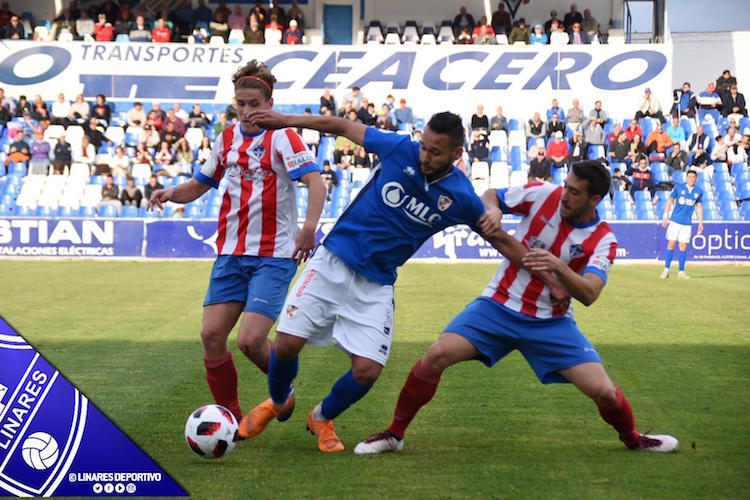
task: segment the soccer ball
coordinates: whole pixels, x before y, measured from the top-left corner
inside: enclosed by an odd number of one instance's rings
[[[216,404],[211,404],[200,407],[189,415],[185,427],[185,439],[191,450],[198,455],[205,458],[218,458],[232,451],[238,438],[238,424],[233,414],[226,407]]]

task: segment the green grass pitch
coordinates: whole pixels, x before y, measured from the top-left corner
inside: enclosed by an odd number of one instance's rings
[[[628,394],[640,431],[669,432],[681,439],[681,449],[673,456],[626,451],[590,401],[568,385],[541,386],[519,353],[514,353],[490,370],[473,361],[448,369],[433,401],[420,412],[406,436],[404,453],[369,457],[354,456],[351,451],[359,440],[386,427],[405,376],[448,321],[482,290],[496,266],[488,264],[408,264],[402,269],[396,287],[396,323],[392,358],[377,383],[367,396],[335,421],[347,451],[330,457],[317,452],[314,438],[304,431],[308,410],[325,396],[334,380],[347,369],[348,359],[336,349],[306,349],[301,356],[300,374],[296,382],[297,412],[286,424],[273,422],[262,436],[239,444],[232,454],[212,462],[193,456],[183,440],[183,427],[189,411],[211,400],[203,374],[199,333],[203,299],[210,269],[208,262],[45,262],[0,260],[0,314],[196,498],[475,498],[486,497],[551,498],[738,498],[747,495],[750,479],[750,268],[734,266],[693,266],[688,269],[694,280],[660,279],[658,266],[615,266],[601,299],[591,307],[576,306],[579,325],[599,351],[612,378]],[[240,378],[240,396],[245,411],[268,396],[264,377],[236,350],[234,333],[230,339]]]

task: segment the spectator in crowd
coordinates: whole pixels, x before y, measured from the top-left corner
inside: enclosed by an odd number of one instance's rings
[[[115,148],[115,155],[109,160],[109,164],[111,171],[112,175],[118,176],[127,175],[130,170],[130,159],[126,153],[125,155],[125,150],[123,146],[119,145]]]
[[[627,135],[628,142],[632,143],[636,134],[642,138],[643,134],[641,128],[636,120],[631,120],[628,126],[625,131]]]
[[[175,126],[177,122],[175,121],[167,121],[166,125],[160,136],[160,142],[165,143],[171,148],[184,134],[177,131]]]
[[[526,137],[542,138],[546,138],[546,125],[541,119],[539,112],[535,112],[530,120],[526,124]]]
[[[159,132],[163,126],[164,123],[159,112],[152,108],[147,115],[146,124],[150,125],[154,129]]]
[[[382,130],[389,130],[391,131],[396,130],[396,127],[387,110],[388,109],[381,109],[376,122],[375,127]]]
[[[10,162],[19,163],[25,163],[29,161],[30,157],[30,149],[29,144],[25,141],[26,133],[22,130],[17,130],[14,142],[11,143],[9,147],[8,153],[4,161],[6,168]]]
[[[39,124],[32,116],[28,111],[24,111],[23,117],[23,121],[19,123],[20,128],[25,132],[27,137],[32,137],[35,131],[39,128]]]
[[[105,183],[101,189],[102,200],[96,205],[97,212],[101,213],[103,208],[108,205],[114,206],[116,210],[117,216],[119,216],[122,207],[122,203],[119,199],[119,190],[118,186],[114,184],[114,179],[112,174],[107,174]]]
[[[285,31],[283,37],[282,43],[286,45],[296,45],[302,43],[302,34],[298,27],[297,21],[293,19],[289,21],[289,27]]]
[[[272,4],[269,10],[269,17],[271,18],[275,17],[280,26],[286,26],[288,18],[284,9],[279,6],[278,0],[272,0]]]
[[[256,0],[255,4],[250,10],[250,14],[255,16],[261,28],[264,29],[266,25],[269,21],[267,11],[263,7],[263,2],[260,0]]]
[[[670,137],[674,143],[682,143],[686,141],[686,136],[685,132],[680,123],[680,119],[676,117],[672,117],[671,124],[667,127],[666,132]]]
[[[248,17],[246,26],[244,29],[244,42],[250,44],[265,44],[264,32],[255,14],[251,13]]]
[[[473,35],[473,43],[479,45],[493,45],[497,44],[497,40],[495,35],[487,25],[482,24],[477,27],[478,31],[474,37]]]
[[[134,164],[148,164],[149,166],[153,166],[154,158],[151,152],[146,146],[145,142],[139,142],[136,147],[134,158]]]
[[[482,161],[486,162],[489,158],[489,150],[486,136],[481,129],[472,131],[472,140],[469,146],[468,154],[470,163]]]
[[[616,140],[610,143],[610,146],[608,156],[611,162],[625,162],[628,156],[630,145],[627,139],[627,135],[624,131],[620,131]]]
[[[146,122],[146,114],[141,102],[136,101],[131,109],[127,112],[127,120],[128,126],[137,127],[142,127]]]
[[[471,118],[471,130],[481,129],[485,131],[489,129],[489,122],[488,118],[484,113],[484,109],[482,104],[478,104],[475,112]]]
[[[191,4],[191,0],[181,0],[179,6],[175,9],[170,18],[173,22],[173,27],[178,34],[182,35],[190,34],[195,24],[195,12]]]
[[[21,117],[26,114],[31,115],[33,108],[31,103],[27,99],[25,95],[20,95],[18,101],[17,105],[15,106],[14,117]]]
[[[570,44],[575,45],[590,44],[590,40],[587,34],[581,30],[581,24],[577,22],[572,25],[571,30],[569,34]]]
[[[153,172],[157,175],[172,177],[178,174],[177,168],[174,164],[174,155],[168,142],[161,142],[158,150],[154,158],[154,163]]]
[[[472,40],[475,44],[477,38],[480,34],[482,26],[486,27],[485,28],[484,32],[493,35],[495,34],[490,25],[488,24],[486,16],[481,16],[479,23],[477,23],[472,31]]]
[[[669,114],[676,117],[686,116],[691,119],[695,118],[697,106],[697,99],[691,88],[691,84],[688,82],[684,82],[681,89],[676,89],[673,93],[673,104]]]
[[[350,93],[345,96],[343,102],[346,112],[348,113],[349,109],[346,108],[346,104],[350,104],[352,109],[357,110],[362,106],[362,100],[364,96],[359,87],[355,86]],[[335,111],[335,109],[332,110]]]
[[[192,149],[184,137],[178,140],[175,144],[175,151],[174,162],[176,169],[176,175],[183,175],[192,176],[192,167],[194,159],[194,154]]]
[[[66,140],[64,134],[61,134],[56,143],[53,152],[53,156],[52,163],[55,174],[64,174],[65,168],[70,166],[72,162],[72,156],[71,145]]]
[[[647,117],[655,118],[662,122],[664,121],[661,105],[657,97],[653,95],[650,88],[646,88],[643,97],[640,99],[634,119],[639,122],[642,118]]]
[[[326,87],[323,92],[323,94],[320,98],[320,104],[319,113],[323,113],[324,109],[329,109],[335,112],[337,108],[336,107],[335,99],[333,97],[330,92],[330,89]]]
[[[209,120],[205,112],[202,111],[200,104],[195,103],[197,104],[193,104],[192,108],[187,118],[190,127],[193,128],[197,127],[205,129],[208,125]]]
[[[371,168],[372,164],[369,155],[363,146],[359,145],[355,150],[354,159],[354,168]]]
[[[349,109],[347,113],[346,112],[346,117],[350,120],[354,122],[361,122],[358,115],[357,111],[353,109]]]
[[[568,109],[567,113],[564,118],[568,125],[573,131],[580,130],[584,121],[585,114],[583,110],[580,106],[579,100],[575,97],[572,101],[572,107]]]
[[[570,141],[570,159],[571,163],[582,161],[588,159],[588,144],[584,141],[583,132],[582,130],[576,130],[573,137]]]
[[[564,110],[560,107],[557,99],[553,98],[551,102],[551,106],[546,112],[547,121],[551,119],[553,114],[557,114],[559,120],[564,121],[565,119],[565,115]]]
[[[541,45],[546,45],[549,40],[548,35],[544,32],[542,24],[536,24],[533,30],[530,34],[529,39],[529,43],[532,45],[538,44]]]
[[[605,135],[602,127],[598,121],[594,118],[590,118],[587,126],[584,131],[584,138],[585,142],[589,145],[605,145]]]
[[[238,120],[237,105],[236,98],[232,96],[232,102],[228,105],[226,109],[225,108],[226,120],[230,123],[234,123]]]
[[[731,75],[730,69],[725,69],[722,73],[722,75],[717,78],[715,86],[716,90],[721,97],[730,91],[731,87],[737,85],[737,81],[735,77]]]
[[[2,132],[6,125],[6,123],[12,120],[12,114],[6,106],[0,105],[0,132]]]
[[[76,36],[75,27],[75,22],[77,18],[73,17],[71,8],[69,6],[64,8],[62,12],[58,16],[53,19],[52,29],[58,34],[66,30],[75,37]]]
[[[331,168],[330,160],[324,160],[323,165],[323,170],[321,173],[321,177],[326,187],[326,199],[330,201],[331,199],[331,194],[335,187],[339,184],[339,180],[338,173]]]
[[[56,101],[52,103],[51,110],[51,120],[53,124],[57,124],[66,126],[70,123],[68,117],[72,106],[63,93],[59,93]]]
[[[461,6],[458,14],[454,18],[452,25],[454,33],[456,37],[464,30],[468,33],[467,34],[472,32],[475,26],[474,18],[467,10],[465,6]]]
[[[501,106],[497,106],[496,115],[490,119],[490,130],[504,130],[507,134],[508,130],[508,122],[507,118],[503,114],[503,110]]]
[[[729,162],[732,162],[732,158],[736,155],[738,147],[741,142],[742,138],[738,132],[735,123],[730,122],[727,132],[724,138],[724,143],[728,149],[728,154]]]
[[[726,117],[732,117],[737,120],[748,115],[744,95],[738,92],[736,84],[731,86],[729,92],[724,95],[722,100],[723,104],[722,115]]]
[[[31,116],[36,120],[41,120],[49,117],[47,106],[45,102],[40,95],[36,95],[33,102],[32,107],[32,111]]]
[[[642,157],[647,157],[647,152],[643,141],[642,140],[642,135],[638,134],[633,136],[633,140],[628,142],[630,143],[628,154],[625,163],[629,165],[636,163]]]
[[[167,118],[163,127],[162,128],[162,132],[168,122],[172,122],[175,130],[180,136],[184,135],[186,128],[185,122],[188,120],[188,113],[183,110],[179,109],[179,103],[175,103],[175,107],[174,107],[167,112]]]
[[[289,21],[294,20],[298,23],[298,29],[304,33],[305,22],[304,24],[304,15],[299,6],[297,0],[292,0],[292,5],[286,13],[286,17]]]
[[[85,136],[87,136],[95,149],[97,152],[105,141],[104,135],[99,129],[99,121],[96,117],[92,116],[89,120],[86,125],[83,126]]]
[[[637,164],[637,168],[631,166],[630,171],[626,173],[631,176],[632,181],[631,192],[634,193],[637,191],[647,191],[653,194],[654,180],[648,159],[645,157],[641,157]]]
[[[608,114],[602,108],[602,102],[598,99],[595,103],[594,107],[589,114],[589,119],[594,119],[601,127],[605,126],[609,119]]]
[[[213,136],[216,137],[225,129],[231,125],[227,120],[227,116],[226,112],[221,112],[216,122],[213,127]]]
[[[627,176],[625,176],[620,167],[614,167],[614,174],[611,179],[611,183],[609,193],[612,198],[614,198],[614,193],[617,191],[630,191],[631,187],[631,183]]]
[[[269,23],[265,26],[264,33],[264,38],[266,45],[280,45],[283,37],[283,32],[281,26],[277,21],[276,16],[271,16]]]
[[[361,122],[368,126],[373,126],[377,121],[377,113],[374,104],[369,102],[365,99],[363,99],[363,105],[358,112],[358,117]]]
[[[227,23],[230,29],[237,29],[243,31],[246,26],[246,19],[242,12],[242,7],[239,3],[234,6],[234,10],[227,18]]]
[[[334,161],[339,168],[344,168],[344,166],[348,167],[353,165],[354,159],[354,155],[352,145],[353,143],[347,140],[341,142],[341,148],[334,151]]]
[[[98,20],[94,27],[94,37],[97,42],[111,42],[114,38],[114,28],[112,24],[108,21],[106,15],[102,13],[98,15]]]
[[[146,19],[144,15],[137,15],[133,24],[130,31],[129,36],[132,41],[151,41],[151,33],[149,29],[149,25],[147,24]]]
[[[0,87],[0,108],[4,109],[12,116],[15,111],[16,105],[15,100],[10,96],[5,94],[4,88]]]
[[[714,82],[709,82],[706,89],[700,93],[697,99],[698,108],[703,111],[704,114],[707,113],[713,116],[715,122],[718,122],[719,117],[722,106],[721,98],[716,90],[716,86]]]
[[[687,154],[683,151],[680,143],[675,143],[671,151],[667,156],[665,162],[668,167],[668,170],[670,177],[674,171],[685,171],[686,167],[688,167],[689,163]]]
[[[79,17],[76,21],[76,33],[79,39],[83,39],[86,35],[93,36],[94,34],[94,22],[89,16],[88,12],[84,9],[82,9]]]
[[[70,112],[68,116],[70,122],[81,123],[87,122],[90,114],[90,109],[89,104],[85,102],[83,94],[79,94],[75,97],[75,102],[71,105]]]
[[[456,39],[456,43],[459,44],[472,44],[473,42],[471,35],[467,27],[462,27],[460,32]]]
[[[546,123],[547,131],[547,137],[549,138],[554,137],[555,133],[559,132],[565,136],[566,131],[566,127],[564,123],[560,120],[557,112],[552,113],[551,119]],[[548,154],[552,155],[551,154],[548,150]]]
[[[49,169],[50,161],[49,156],[51,147],[49,143],[44,140],[41,131],[37,130],[34,135],[34,137],[30,147],[30,152],[29,167],[28,171],[30,175],[47,175]]]
[[[555,167],[560,168],[567,167],[570,162],[570,152],[567,144],[564,139],[564,132],[557,130],[554,135],[554,140],[549,145],[547,149],[547,154]]]
[[[229,31],[229,27],[224,16],[223,11],[218,10],[218,7],[217,10],[212,21],[208,24],[210,36],[218,36],[227,41]]]
[[[399,107],[394,111],[394,115],[396,119],[397,128],[402,126],[409,127],[414,127],[414,116],[411,107],[407,106],[405,98],[401,98],[399,102]]]
[[[597,20],[591,15],[590,9],[585,9],[583,13],[583,18],[581,22],[580,21],[582,31],[583,31],[590,41],[592,41],[596,35],[598,39],[599,29],[599,24]]]
[[[198,45],[208,43],[210,36],[207,30],[203,27],[195,26],[192,32],[193,43]]]
[[[143,198],[143,195],[138,187],[136,187],[134,179],[131,175],[126,176],[126,186],[122,190],[120,198],[120,201],[123,206],[134,206],[139,209]]]
[[[159,133],[153,125],[147,123],[143,127],[139,138],[139,142],[144,145],[148,148],[154,148],[161,142],[161,138]]]
[[[313,155],[317,154],[318,147],[320,142],[320,132],[314,129],[303,128],[299,132],[303,142],[304,142],[313,154]],[[308,116],[312,115],[312,111],[310,108],[306,108],[304,114]]]
[[[96,97],[96,101],[93,110],[93,116],[97,118],[99,123],[105,127],[110,123],[111,119],[111,109],[106,101],[106,97],[102,94],[98,94]]]
[[[691,164],[695,166],[704,167],[707,165],[709,158],[708,153],[710,146],[710,137],[706,134],[702,125],[698,125],[695,133],[690,137],[688,149],[693,156]]]
[[[27,38],[27,34],[23,25],[20,21],[18,16],[14,14],[10,17],[10,21],[4,28],[4,34],[3,38],[7,39],[16,40],[23,40]]]
[[[663,161],[666,153],[666,149],[674,144],[674,142],[668,134],[664,131],[660,122],[658,122],[655,129],[648,136],[645,142],[646,146],[646,150],[653,162],[654,161]]]
[[[72,158],[74,163],[82,163],[90,166],[92,175],[94,174],[95,170],[94,164],[96,155],[96,150],[94,146],[87,135],[82,136],[80,145],[73,149]]]
[[[551,35],[554,30],[553,27],[553,23],[555,27],[561,22],[558,18],[558,14],[557,10],[550,10],[550,17],[544,24],[544,31],[551,40]]]
[[[151,32],[153,42],[160,43],[166,43],[171,41],[172,35],[171,30],[167,26],[164,18],[159,18],[156,23],[156,25]]]
[[[201,144],[198,149],[197,158],[198,163],[203,164],[210,158],[211,152],[211,148],[212,150],[210,139],[205,135],[201,140]],[[147,198],[151,198],[147,196]]]
[[[508,43],[512,45],[516,42],[522,42],[528,44],[529,40],[530,32],[530,27],[526,25],[525,18],[521,17],[518,21],[518,24],[513,27],[509,36],[508,37]]]
[[[551,174],[552,162],[546,155],[545,148],[537,148],[536,153],[529,163],[528,182],[543,181],[547,181],[552,182],[553,179]]]
[[[564,25],[566,29],[574,25],[574,23],[580,23],[583,21],[583,17],[579,11],[577,4],[573,3],[570,7],[570,11],[565,14],[564,19]]]
[[[725,143],[724,136],[717,135],[715,139],[715,143],[711,151],[710,156],[711,162],[716,163],[728,163],[728,148]]]
[[[144,198],[149,201],[153,192],[160,189],[163,189],[163,185],[158,182],[157,176],[152,174],[149,178],[148,182],[144,188]]]
[[[556,20],[552,22],[551,28],[550,41],[550,45],[556,46],[559,45],[568,45],[570,42],[570,38],[568,33],[564,29],[564,25]]]
[[[502,33],[510,33],[512,24],[510,14],[505,9],[505,5],[502,1],[498,3],[497,10],[492,14],[491,25],[493,32],[497,34]]]
[[[615,123],[612,132],[607,136],[605,140],[605,144],[609,147],[614,144],[622,131],[622,127],[620,123]]]

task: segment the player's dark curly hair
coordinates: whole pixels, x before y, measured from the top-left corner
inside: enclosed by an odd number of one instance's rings
[[[440,134],[445,134],[449,136],[453,147],[459,147],[463,145],[464,137],[464,128],[460,116],[447,111],[434,114],[426,125],[434,132]]]
[[[270,68],[264,63],[253,59],[240,68],[232,77],[232,81],[236,89],[241,88],[254,88],[259,89],[263,92],[267,99],[271,98],[272,92],[276,79],[271,72]]]
[[[611,181],[611,177],[608,169],[602,162],[595,160],[586,160],[578,162],[572,164],[572,170],[576,177],[587,180],[588,182],[588,191],[590,196],[595,195],[599,195],[603,198],[609,191]]]

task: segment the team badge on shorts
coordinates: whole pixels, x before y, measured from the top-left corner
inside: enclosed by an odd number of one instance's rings
[[[289,305],[286,310],[287,315],[291,318],[295,316],[299,309],[299,307],[295,305]]]

